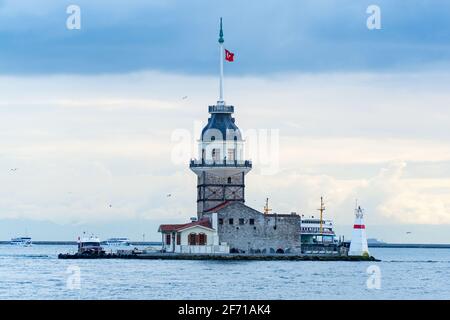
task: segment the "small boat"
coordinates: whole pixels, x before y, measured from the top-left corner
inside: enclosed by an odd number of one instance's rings
[[[32,245],[32,241],[31,237],[16,237],[11,239],[10,244],[20,246],[28,247]]]
[[[111,246],[130,246],[131,244],[130,239],[125,237],[120,237],[118,238],[110,238],[106,240],[106,245]]]
[[[105,252],[102,246],[99,238],[94,236],[88,236],[90,237],[86,237],[78,238],[78,253],[81,254],[85,254],[100,255],[105,253]]]

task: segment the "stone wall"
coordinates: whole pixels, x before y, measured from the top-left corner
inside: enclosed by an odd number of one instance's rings
[[[236,250],[247,253],[274,253],[279,249],[286,253],[301,253],[301,247],[300,237],[301,227],[301,220],[299,215],[266,215],[239,202],[232,203],[218,211],[219,226],[218,227],[219,239],[221,243],[227,243],[232,251]],[[205,216],[211,215],[206,212]]]
[[[205,174],[198,176],[197,199],[197,210],[200,219],[203,212],[212,208],[226,201],[245,201],[244,194],[244,175],[241,173],[224,177],[205,172]],[[230,181],[227,179],[230,178]]]

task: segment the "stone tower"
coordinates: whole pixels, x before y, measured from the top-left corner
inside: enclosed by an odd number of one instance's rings
[[[197,214],[200,219],[204,212],[226,201],[245,203],[245,175],[251,170],[252,166],[251,161],[244,160],[244,142],[240,131],[235,123],[235,119],[231,116],[234,112],[234,107],[225,103],[223,96],[223,65],[224,55],[222,22],[221,18],[220,27],[219,47],[220,49],[220,72],[219,99],[216,105],[209,106],[209,110],[210,116],[207,124],[202,131],[199,143],[199,154],[198,159],[191,160],[190,164],[190,168],[197,176]]]

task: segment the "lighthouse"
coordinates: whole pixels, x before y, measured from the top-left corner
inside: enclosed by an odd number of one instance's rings
[[[357,205],[355,209],[355,222],[353,227],[353,231],[351,241],[348,256],[358,256],[369,255],[365,226],[363,216],[363,211],[361,207]]]
[[[233,61],[233,54],[224,48],[224,36],[222,24],[222,19],[220,19],[219,44],[219,97],[216,104],[209,106],[208,110],[210,115],[208,122],[202,131],[199,142],[199,148],[198,158],[190,161],[190,168],[197,176],[197,214],[199,219],[208,211],[226,202],[245,202],[245,176],[252,168],[252,162],[244,159],[244,141],[241,133],[232,116],[234,112],[234,106],[226,104],[224,97],[224,55],[227,61]]]

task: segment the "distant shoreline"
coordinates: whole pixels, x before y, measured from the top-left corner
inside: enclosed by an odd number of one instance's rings
[[[431,248],[442,249],[446,249],[450,248],[450,244],[411,244],[391,243],[376,243],[370,244],[369,242],[368,246],[372,248]]]
[[[416,244],[394,243],[369,243],[368,246],[372,248],[425,248],[446,249],[450,249],[450,244]],[[33,245],[72,245],[76,246],[78,242],[74,241],[33,241]],[[147,242],[139,241],[132,241],[130,245],[133,246],[159,246],[163,243],[156,241],[151,241]],[[0,241],[0,245],[3,244],[10,244],[10,241]],[[104,242],[101,244],[105,244]]]
[[[77,245],[77,241],[33,241],[33,245],[72,245],[76,246]],[[132,246],[150,246],[159,245],[163,244],[161,242],[153,241],[146,242],[140,241],[131,241],[130,244]],[[0,245],[3,244],[10,244],[10,241],[0,241]],[[102,244],[106,244],[106,242],[102,242]]]

